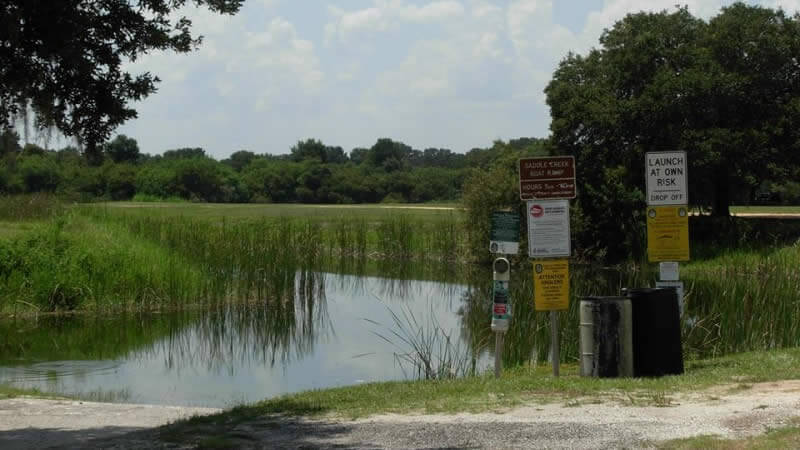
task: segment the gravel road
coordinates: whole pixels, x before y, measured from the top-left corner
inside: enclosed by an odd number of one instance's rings
[[[786,424],[800,416],[800,380],[742,386],[724,386],[701,392],[659,399],[660,406],[638,406],[623,402],[592,403],[591,399],[571,401],[565,404],[529,405],[500,413],[442,415],[382,415],[354,421],[334,419],[295,419],[269,417],[239,425],[227,431],[227,442],[242,448],[608,448],[634,448],[647,447],[664,440],[710,434],[732,438],[764,433],[767,429]],[[180,448],[157,440],[153,427],[190,415],[214,413],[213,409],[184,408],[28,399],[0,400],[0,448]],[[200,442],[206,432],[198,428],[197,438]]]

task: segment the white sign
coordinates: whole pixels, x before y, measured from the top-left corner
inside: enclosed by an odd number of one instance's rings
[[[686,152],[680,151],[678,152],[646,152],[645,173],[647,185],[647,204],[651,206],[666,205],[688,205],[687,176],[687,161]]]
[[[528,234],[529,256],[533,258],[564,257],[571,256],[569,204],[569,200],[532,200],[527,202],[528,220]]]
[[[511,255],[516,255],[519,251],[519,242],[491,241],[490,241],[490,252],[498,254]]]
[[[679,280],[679,262],[660,262],[659,264],[660,280],[665,281],[675,281]]]

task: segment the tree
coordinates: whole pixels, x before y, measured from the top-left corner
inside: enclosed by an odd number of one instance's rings
[[[206,156],[205,150],[201,148],[179,148],[165,151],[162,155],[163,159],[182,159],[201,158],[205,158]]]
[[[584,243],[610,242],[610,252],[619,254],[624,246],[634,246],[642,226],[641,211],[645,205],[643,155],[646,151],[685,150],[688,154],[691,203],[712,208],[714,214],[728,216],[730,201],[744,194],[733,190],[733,186],[749,187],[776,173],[773,169],[797,163],[800,86],[800,29],[797,18],[790,18],[780,11],[737,3],[725,8],[708,23],[691,15],[685,7],[670,12],[630,14],[602,34],[599,47],[582,56],[571,53],[561,62],[545,91],[551,111],[552,140],[560,152],[576,156],[580,210],[589,218]]]
[[[19,171],[25,187],[26,192],[36,192],[45,191],[52,192],[56,190],[61,179],[59,168],[51,158],[46,155],[40,155],[36,154],[34,155],[25,157],[19,165]]]
[[[148,73],[134,75],[124,70],[124,64],[155,50],[168,50],[185,53],[197,48],[203,38],[191,35],[191,20],[174,14],[186,4],[187,0],[73,1],[26,0],[8,0],[0,3],[0,128],[9,128],[17,116],[33,110],[38,127],[55,127],[67,136],[75,136],[83,142],[88,159],[95,164],[102,162],[100,145],[118,125],[136,116],[136,111],[128,105],[153,93],[159,80],[155,75]],[[193,0],[194,4],[222,14],[235,14],[240,8],[244,0]]]
[[[7,154],[15,154],[21,151],[21,148],[19,144],[19,136],[17,132],[12,129],[7,129],[0,131],[0,157],[1,157]]]
[[[331,146],[326,146],[326,162],[332,164],[343,164],[348,162],[348,158],[342,147],[338,146],[333,147]]]
[[[120,134],[113,140],[105,145],[105,151],[115,163],[134,162],[138,159],[140,152],[137,141],[122,134]]]
[[[222,163],[226,164],[238,172],[240,172],[252,162],[256,157],[255,153],[249,151],[243,150],[235,152],[227,159],[222,161]]]
[[[389,172],[402,169],[405,161],[410,155],[412,151],[411,147],[403,143],[387,138],[380,138],[369,150],[366,157],[366,162],[375,167],[380,167]]]
[[[291,148],[291,161],[299,162],[308,159],[315,159],[321,162],[326,162],[327,153],[325,145],[320,141],[313,139],[308,139],[304,141],[299,141],[296,145]]]
[[[350,155],[350,161],[355,164],[359,165],[366,161],[369,153],[369,149],[358,147],[360,148],[355,148],[351,150]]]

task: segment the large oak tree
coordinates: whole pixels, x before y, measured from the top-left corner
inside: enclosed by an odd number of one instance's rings
[[[688,151],[690,200],[693,204],[711,208],[713,214],[727,216],[734,195],[748,196],[761,181],[778,177],[800,157],[800,18],[787,16],[783,11],[735,3],[707,22],[692,16],[685,7],[670,12],[630,14],[602,34],[598,47],[584,55],[570,54],[561,62],[545,92],[552,116],[552,139],[560,151],[577,156],[580,209],[590,218],[586,225],[594,228],[593,237],[623,244],[640,228],[644,197],[644,151]]]
[[[233,14],[239,10],[243,0],[100,0],[0,0],[0,128],[10,128],[19,115],[32,109],[38,126],[58,128],[64,135],[78,138],[83,144],[89,161],[98,162],[102,154],[100,146],[115,128],[127,120],[136,117],[136,112],[128,103],[144,98],[155,91],[158,78],[152,73],[132,74],[125,71],[122,65],[152,51],[167,50],[183,53],[196,49],[202,38],[191,34],[191,20],[176,15],[185,4],[191,3],[222,14]]]

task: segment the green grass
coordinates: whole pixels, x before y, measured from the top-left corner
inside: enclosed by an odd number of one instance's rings
[[[350,219],[381,220],[402,214],[407,216],[426,220],[447,219],[454,214],[460,214],[459,205],[455,204],[380,204],[334,205],[280,204],[228,204],[153,202],[110,202],[93,204],[90,207],[107,209],[134,215],[143,214],[152,217],[181,217],[220,220],[232,220],[266,218],[296,218],[326,221],[335,218],[346,217]]]
[[[686,287],[686,316],[698,319],[698,326],[693,330],[687,330],[684,335],[686,345],[697,351],[701,356],[708,356],[750,350],[800,346],[800,249],[800,242],[790,246],[756,251],[727,251],[712,259],[685,264],[680,273]]]
[[[8,196],[0,195],[0,221],[24,221],[48,218],[64,210],[65,206],[57,197],[51,194],[26,194]]]
[[[800,214],[800,206],[732,206],[730,209],[732,214],[743,213],[775,214]]]
[[[47,194],[29,194],[31,195],[0,196],[0,241],[13,239],[31,230],[36,225],[64,211],[65,207],[57,197]]]
[[[791,425],[772,429],[763,434],[740,439],[723,439],[713,436],[702,436],[673,440],[659,444],[659,448],[676,450],[705,449],[719,450],[726,449],[737,450],[780,449],[800,448],[800,418],[796,418]]]
[[[672,403],[674,394],[693,393],[714,386],[728,384],[735,386],[753,383],[798,378],[797,366],[800,362],[800,348],[762,352],[753,352],[712,359],[689,361],[685,375],[658,378],[614,379],[581,378],[575,365],[563,365],[560,378],[552,378],[550,367],[525,365],[505,370],[499,380],[489,374],[457,379],[376,383],[290,394],[249,405],[239,406],[219,414],[178,422],[163,429],[161,437],[174,442],[196,442],[209,436],[225,436],[226,431],[239,424],[263,420],[274,414],[294,416],[321,416],[353,419],[377,414],[392,413],[402,414],[417,413],[501,412],[517,406],[534,403],[562,403],[568,406],[578,406],[585,403],[610,402],[631,406],[651,405],[666,406]]]
[[[21,389],[6,385],[0,383],[0,400],[4,399],[20,397],[54,398],[63,398],[63,396],[56,396],[49,394],[43,392],[37,389]]]
[[[32,230],[36,223],[31,221],[19,222],[0,221],[0,240],[10,240]]]
[[[84,217],[69,213],[35,226],[30,231],[10,241],[0,241],[0,289],[4,294],[0,299],[0,313],[15,314],[67,311],[78,309],[151,309],[178,305],[183,306],[217,298],[219,293],[196,265],[154,244],[140,240],[113,224],[98,224]]]

